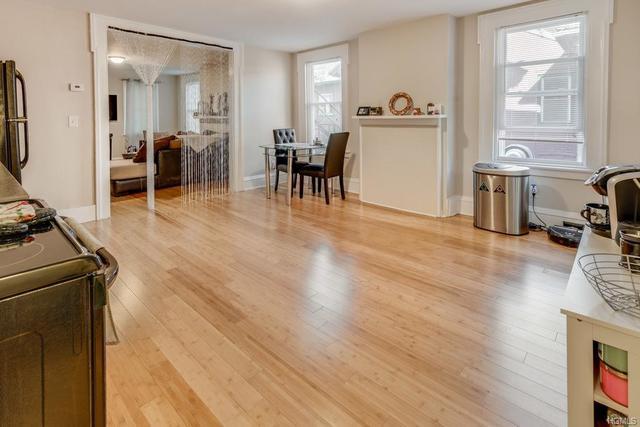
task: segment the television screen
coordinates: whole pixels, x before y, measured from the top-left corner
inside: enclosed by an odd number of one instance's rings
[[[117,115],[117,95],[109,95],[109,120],[112,121],[116,121],[118,120]]]

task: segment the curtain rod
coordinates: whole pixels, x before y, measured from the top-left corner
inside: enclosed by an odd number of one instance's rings
[[[108,29],[111,29],[124,32],[141,35],[148,36],[157,37],[172,40],[179,41],[207,46],[220,48],[226,50],[233,50],[233,47],[224,46],[217,44],[208,43],[204,42],[185,39],[168,36],[151,33],[147,33],[138,31],[125,29],[113,26],[109,26]]]

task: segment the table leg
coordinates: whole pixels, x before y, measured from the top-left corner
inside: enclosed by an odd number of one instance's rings
[[[292,150],[287,150],[287,193],[286,197],[287,205],[291,206],[291,199],[292,199],[291,195],[292,191],[293,175],[293,154]]]
[[[270,166],[269,149],[265,147],[265,153],[264,151],[265,159],[265,194],[267,199],[271,199],[271,192],[270,171]]]

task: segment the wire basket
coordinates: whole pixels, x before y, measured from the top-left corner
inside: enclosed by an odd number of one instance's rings
[[[636,256],[602,253],[583,255],[577,262],[591,286],[595,289],[613,310],[625,312],[636,317],[640,317],[640,257]]]

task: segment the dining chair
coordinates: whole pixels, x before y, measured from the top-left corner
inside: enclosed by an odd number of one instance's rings
[[[291,128],[273,129],[274,143],[276,145],[294,143],[296,142],[295,130]],[[277,193],[279,180],[279,173],[281,172],[290,173],[287,169],[288,165],[288,160],[286,156],[286,150],[276,150],[276,172],[274,189]],[[295,188],[297,176],[296,175],[301,167],[309,163],[304,161],[299,161],[294,151],[293,165],[292,190]]]
[[[300,198],[303,198],[304,182],[304,176],[308,176],[313,179],[318,178],[320,182],[324,181],[324,191],[326,204],[330,204],[329,186],[328,182],[330,178],[339,177],[339,181],[341,193],[341,198],[345,200],[344,179],[344,162],[347,144],[349,136],[349,132],[335,133],[330,135],[326,150],[323,164],[318,164],[310,163],[301,167],[298,172],[300,177],[299,190]]]

